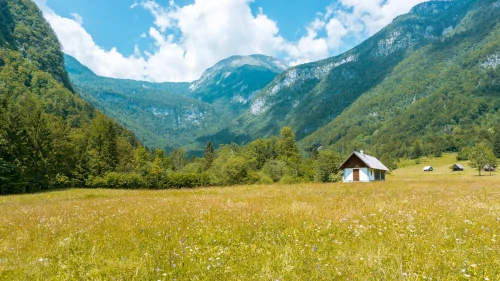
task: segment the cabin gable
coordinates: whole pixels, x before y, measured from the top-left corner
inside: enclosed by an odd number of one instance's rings
[[[367,168],[367,165],[360,159],[354,154],[342,165],[341,169],[342,168]]]

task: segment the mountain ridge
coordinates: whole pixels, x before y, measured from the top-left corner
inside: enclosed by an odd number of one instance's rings
[[[331,121],[354,102],[362,94],[382,81],[387,74],[400,62],[406,58],[408,52],[412,52],[434,40],[442,36],[444,31],[455,25],[459,17],[449,17],[448,14],[463,12],[470,1],[435,1],[418,5],[412,9],[413,13],[409,13],[395,18],[393,22],[371,37],[352,49],[340,55],[322,60],[292,67],[278,76],[260,92],[256,94],[249,110],[245,112],[234,122],[238,125],[228,127],[214,136],[205,136],[204,139],[215,139],[214,143],[241,142],[247,142],[259,137],[266,137],[277,133],[284,126],[292,126],[299,140],[314,132]],[[377,71],[371,70],[377,67]]]
[[[456,67],[452,57],[447,58],[447,64],[439,68],[446,51],[453,52],[465,61],[464,54],[472,54],[474,48],[468,45],[467,40],[478,40],[470,43],[482,49],[483,44],[499,44],[495,41],[485,43],[485,37],[473,37],[473,33],[483,34],[483,29],[495,32],[500,2],[493,0],[457,0],[453,1],[430,1],[417,5],[408,13],[397,17],[387,26],[354,48],[337,56],[318,61],[291,67],[280,73],[271,72],[268,78],[274,76],[267,84],[258,84],[257,89],[247,89],[253,70],[262,75],[259,62],[245,64],[241,73],[231,68],[231,63],[238,65],[240,61],[255,59],[256,56],[230,57],[207,69],[201,77],[188,86],[183,96],[210,105],[213,110],[212,121],[219,115],[223,116],[213,124],[203,128],[198,127],[186,128],[189,139],[181,144],[186,150],[199,149],[210,140],[215,146],[234,142],[240,144],[278,134],[282,127],[292,126],[303,152],[322,146],[343,152],[371,145],[376,155],[387,153],[410,158],[415,143],[431,143],[430,136],[434,134],[442,134],[439,129],[417,130],[426,135],[425,139],[407,131],[401,136],[403,143],[375,136],[382,130],[387,134],[398,135],[389,127],[403,125],[377,120],[413,116],[411,104],[419,105],[435,112],[436,108],[428,104],[429,100],[437,101],[441,95],[432,93],[446,82],[436,80],[432,77],[423,78],[422,74],[431,71],[436,78],[440,72],[448,73],[450,67],[456,71],[456,76],[470,82],[463,74],[469,71],[484,81],[489,86],[481,87],[481,91],[468,89],[467,93],[484,92],[497,87],[494,78],[486,78],[474,70]],[[495,77],[500,55],[500,51],[487,57],[475,56],[482,59],[481,64]],[[470,145],[470,141],[465,141],[460,134],[446,137],[458,137],[463,144],[454,144],[448,139],[442,141],[444,150],[457,152],[463,146]],[[482,114],[469,116],[473,122],[466,125],[458,126],[439,121],[442,127],[469,130],[474,122],[481,122]],[[475,105],[485,103],[480,96],[464,95],[464,99]],[[385,108],[388,114],[376,110],[368,111],[359,104],[372,108]],[[398,152],[388,150],[395,145],[409,147]],[[390,94],[390,100],[385,101],[381,88]],[[464,48],[461,53],[456,51],[450,42]],[[489,105],[481,106],[491,111],[497,104],[493,98],[492,109]],[[459,100],[454,100],[455,111],[462,106]],[[463,114],[451,112],[458,121]],[[422,88],[419,83],[429,83],[428,88]],[[373,95],[378,104],[369,102]],[[487,20],[478,17],[479,10]],[[404,73],[405,77],[395,78],[399,73]],[[407,119],[405,126],[412,127]],[[428,57],[418,57],[425,53]],[[421,77],[417,82],[413,77]],[[383,144],[375,144],[376,139]],[[426,147],[427,153],[433,149]],[[248,90],[242,94],[242,89]],[[453,79],[445,75],[446,79]]]
[[[180,146],[186,147],[195,154],[201,153],[205,143],[195,141],[203,133],[215,133],[247,109],[250,101],[255,93],[270,82],[286,65],[277,59],[262,55],[234,56],[220,61],[212,67],[206,70],[200,79],[189,83],[155,83],[122,79],[107,78],[96,75],[89,69],[69,55],[65,55],[68,72],[78,92],[82,97],[120,122],[135,131],[147,146],[164,148],[168,151]],[[143,119],[139,122],[135,121],[138,117]]]

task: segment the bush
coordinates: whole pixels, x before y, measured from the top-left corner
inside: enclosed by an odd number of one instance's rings
[[[297,177],[295,177],[288,175],[286,175],[282,177],[279,183],[282,184],[295,184],[303,182],[301,178]]]
[[[146,182],[141,175],[134,173],[122,173],[110,172],[100,177],[91,177],[87,180],[86,184],[88,187],[99,188],[129,189],[146,188]]]
[[[329,175],[329,182],[338,182],[343,180],[343,171],[339,171],[338,173],[333,173]]]
[[[272,178],[271,177],[264,173],[259,173],[258,175],[259,177],[258,184],[263,184],[265,185],[269,184],[273,184],[274,182]]]

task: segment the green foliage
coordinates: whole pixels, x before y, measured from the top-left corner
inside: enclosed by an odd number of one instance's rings
[[[4,46],[19,52],[22,56],[33,64],[33,66],[42,71],[48,73],[58,82],[71,91],[73,90],[64,66],[63,54],[60,47],[58,39],[50,27],[49,23],[45,20],[36,4],[31,1],[25,0],[2,0],[0,3],[0,27],[0,47]]]
[[[500,158],[500,126],[499,126],[494,136],[493,141],[493,149],[494,155],[498,158]]]
[[[289,169],[287,164],[285,161],[279,160],[270,160],[263,166],[262,171],[265,175],[269,177],[274,182],[280,182],[280,181],[283,177],[289,173]]]
[[[395,160],[390,154],[386,153],[381,156],[380,160],[385,166],[391,170],[395,170],[399,167],[398,166]]]
[[[89,149],[90,159],[89,165],[93,175],[99,176],[107,172],[114,171],[118,164],[118,157],[117,134],[115,129],[115,125],[102,114],[98,114],[95,119],[91,122],[90,127],[88,149]]]
[[[226,157],[217,158],[214,162],[211,170],[212,178],[212,183],[215,185],[229,185],[246,184],[247,178],[249,171],[249,167],[248,163],[245,158],[239,156],[235,156],[231,155]]]
[[[298,158],[298,151],[297,147],[295,143],[295,136],[291,128],[289,127],[284,127],[280,132],[280,138],[277,144],[277,150],[278,156],[285,159],[294,158]]]
[[[342,158],[336,153],[332,151],[325,150],[321,150],[318,155],[314,179],[317,182],[332,182],[340,180],[337,176],[340,172],[339,167],[344,159]]]
[[[204,152],[203,158],[205,159],[206,163],[206,165],[204,169],[207,170],[210,168],[215,158],[215,155],[213,147],[211,142],[208,142]]]
[[[131,168],[126,165],[137,142],[133,135],[98,112],[94,108],[71,92],[72,89],[64,69],[59,43],[35,4],[30,1],[12,0],[14,1],[0,1],[0,23],[5,24],[0,27],[0,189],[0,195],[42,191],[73,186],[84,186],[87,179],[93,175],[100,175],[120,168],[123,172]]]
[[[497,166],[497,160],[492,150],[482,143],[474,147],[470,150],[469,159],[470,159],[469,166],[473,168],[478,170],[480,176],[482,169],[486,169],[491,171],[492,168]]]

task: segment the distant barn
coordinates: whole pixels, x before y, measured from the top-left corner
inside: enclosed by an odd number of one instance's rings
[[[464,167],[460,164],[454,164],[453,169],[453,171],[464,171]]]
[[[484,166],[483,169],[485,171],[487,171],[491,172],[496,170],[496,167],[488,164]]]
[[[430,172],[434,170],[432,166],[425,166],[423,169],[424,172]]]
[[[343,177],[343,182],[366,182],[381,181],[385,181],[386,172],[391,171],[376,158],[372,156],[364,154],[362,150],[361,152],[353,152],[344,162],[339,168],[344,170]]]

